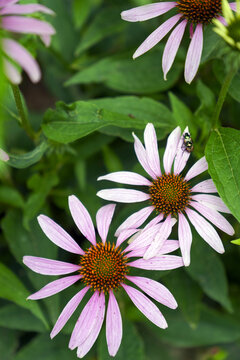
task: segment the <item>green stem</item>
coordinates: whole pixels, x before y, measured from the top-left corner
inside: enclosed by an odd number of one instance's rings
[[[21,124],[22,128],[26,131],[27,135],[32,139],[33,139],[35,138],[35,134],[33,129],[32,128],[26,115],[24,109],[21,97],[20,91],[18,86],[13,84],[11,85],[15,101],[18,112],[21,120]]]
[[[222,108],[231,83],[233,78],[236,73],[236,68],[232,67],[228,73],[227,74],[223,82],[215,108],[212,119],[212,127],[213,129],[217,127],[218,126],[219,118]]]

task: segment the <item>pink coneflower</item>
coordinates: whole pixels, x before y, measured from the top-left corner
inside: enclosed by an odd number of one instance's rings
[[[10,33],[34,34],[39,35],[46,46],[49,46],[51,37],[55,32],[54,28],[49,23],[33,18],[22,16],[23,15],[31,14],[36,12],[40,12],[52,15],[55,13],[45,6],[37,4],[28,4],[24,5],[16,4],[19,0],[0,0],[0,27],[3,31],[2,43],[4,54],[4,64],[5,72],[9,80],[14,84],[19,84],[21,81],[21,75],[18,66],[19,66],[25,70],[32,82],[37,82],[40,80],[41,74],[38,64],[31,54],[19,43],[9,37]]]
[[[177,307],[175,299],[166,287],[155,281],[144,277],[130,276],[131,267],[154,270],[164,270],[177,268],[183,266],[182,257],[162,254],[176,250],[179,246],[178,241],[172,240],[166,241],[157,257],[150,260],[138,259],[131,261],[131,258],[136,258],[141,251],[135,251],[133,247],[125,251],[118,246],[129,237],[128,231],[118,239],[116,245],[107,241],[108,232],[115,208],[115,204],[110,204],[99,209],[96,216],[97,227],[101,240],[97,242],[93,223],[88,212],[81,202],[74,196],[69,196],[69,205],[72,216],[79,230],[91,244],[85,251],[57,224],[47,216],[41,215],[37,218],[41,227],[51,241],[65,250],[79,255],[78,265],[65,262],[30,256],[24,256],[23,261],[29,268],[38,273],[46,275],[64,275],[78,271],[78,274],[61,278],[48,284],[28,298],[34,300],[44,298],[58,293],[76,282],[80,282],[84,286],[67,304],[60,315],[51,333],[51,339],[58,334],[76,309],[87,292],[92,295],[83,309],[72,333],[69,345],[70,349],[77,349],[77,354],[81,359],[90,350],[97,338],[102,326],[105,314],[105,299],[108,298],[108,303],[106,317],[106,335],[109,354],[114,357],[121,343],[122,333],[122,320],[118,304],[114,294],[116,290],[123,288],[136,306],[148,319],[161,328],[167,328],[167,322],[155,304],[145,295],[134,287],[130,286],[126,282],[133,283],[148,295],[157,301],[173,309]]]
[[[190,180],[208,169],[208,165],[204,156],[192,166],[184,177],[181,173],[185,166],[190,155],[186,148],[184,136],[181,136],[181,131],[180,127],[175,128],[168,137],[166,149],[163,158],[163,162],[164,172],[161,171],[156,133],[153,124],[148,124],[144,132],[145,148],[135,134],[133,134],[135,152],[139,162],[151,178],[150,180],[138,174],[131,172],[117,172],[102,176],[97,180],[107,180],[131,185],[146,186],[146,192],[135,190],[119,188],[102,190],[97,193],[98,196],[106,200],[124,203],[131,203],[147,201],[150,205],[131,215],[117,230],[116,235],[119,235],[123,230],[139,228],[154,210],[158,213],[157,217],[152,220],[154,225],[163,219],[165,220],[161,224],[161,230],[156,235],[144,255],[144,259],[149,259],[157,254],[156,253],[170,234],[172,225],[172,216],[178,219],[178,233],[180,246],[185,266],[190,265],[190,251],[192,239],[192,234],[188,219],[203,239],[214,249],[219,253],[223,253],[224,249],[220,238],[213,226],[204,218],[206,218],[220,229],[230,235],[234,235],[234,230],[229,223],[219,212],[231,213],[219,197],[214,195],[209,195],[209,193],[217,193],[217,189],[211,179],[203,181],[192,187]],[[183,134],[189,133],[188,127]]]
[[[185,67],[185,79],[187,83],[191,83],[196,74],[200,63],[203,45],[203,27],[211,23],[213,19],[217,19],[224,23],[225,21],[220,14],[222,13],[221,8],[221,0],[204,0],[200,1],[196,0],[181,0],[179,1],[159,2],[134,8],[123,12],[121,14],[122,19],[131,22],[143,21],[154,18],[174,9],[176,14],[174,15],[158,27],[140,46],[133,55],[133,58],[136,58],[148,51],[164,38],[166,34],[170,32],[174,28],[166,44],[163,55],[162,64],[165,81],[168,72],[173,64],[174,60],[184,34],[187,24],[189,24],[190,37],[191,39],[186,58]],[[230,5],[233,9],[237,8],[235,3],[230,3]],[[178,22],[178,26],[174,27]]]

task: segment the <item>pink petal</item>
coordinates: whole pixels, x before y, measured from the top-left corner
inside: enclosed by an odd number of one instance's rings
[[[36,4],[18,5],[19,4],[15,5],[8,6],[0,10],[0,14],[2,15],[17,14],[30,14],[36,12],[40,12],[52,15],[56,14],[50,9],[45,6]]]
[[[55,324],[52,330],[50,335],[51,339],[55,337],[62,329],[65,325],[74,312],[89,289],[89,287],[85,287],[75,295],[66,305],[62,311]]]
[[[192,234],[190,226],[187,220],[184,215],[180,213],[179,216],[178,234],[179,238],[179,242],[182,255],[184,264],[185,266],[189,266],[190,264],[190,253],[192,241]]]
[[[19,1],[20,0],[0,0],[0,7],[3,7],[7,5],[13,4]]]
[[[181,257],[173,255],[160,255],[162,256],[155,257],[151,259],[147,260],[143,259],[138,259],[132,262],[128,263],[128,266],[130,266],[142,269],[149,270],[169,270],[178,268],[184,265]]]
[[[193,192],[210,193],[216,193],[218,192],[215,185],[214,184],[212,180],[213,179],[209,179],[201,182],[194,186],[191,190]]]
[[[154,209],[154,207],[152,206],[148,206],[136,212],[130,216],[120,225],[116,231],[115,236],[119,236],[122,231],[131,228],[137,228],[142,225],[145,221],[150,215]]]
[[[138,236],[134,238],[134,239],[128,246],[125,250],[125,251],[129,251],[138,249],[144,247],[145,247],[151,244],[156,235],[156,234],[160,232],[162,227],[162,223],[151,227],[145,230],[142,230],[140,231]]]
[[[131,276],[126,276],[127,279],[132,282],[136,285],[148,295],[157,301],[173,309],[177,308],[177,303],[175,299],[169,290],[163,285],[154,280],[145,277]]]
[[[14,32],[21,33],[27,33],[41,35],[51,35],[55,34],[55,29],[48,23],[47,22],[32,18],[17,16],[8,16],[2,18],[2,27],[7,30]]]
[[[168,137],[167,142],[166,148],[164,153],[163,160],[164,168],[166,173],[170,173],[171,171],[173,161],[177,150],[181,135],[181,129],[179,126],[175,128]]]
[[[96,239],[94,226],[90,216],[87,210],[81,202],[76,196],[72,195],[70,196],[69,197],[69,206],[71,214],[75,223],[82,234],[94,245],[96,245]]]
[[[162,65],[164,76],[164,80],[167,80],[166,76],[172,65],[176,56],[176,54],[180,45],[187,24],[187,20],[183,20],[180,24],[179,23],[175,29],[174,29],[169,37],[169,38],[164,49],[162,61]]]
[[[155,130],[153,124],[149,123],[148,123],[145,129],[144,134],[144,139],[146,151],[147,159],[148,163],[156,178],[160,176],[161,176],[160,162],[158,148],[157,138]]]
[[[231,2],[233,3],[229,3],[230,8],[234,11],[237,11],[237,2]]]
[[[22,78],[20,73],[18,69],[11,63],[5,59],[3,59],[3,61],[5,73],[10,82],[17,85],[21,82]]]
[[[224,248],[220,238],[216,231],[211,224],[204,219],[204,218],[194,211],[190,209],[186,209],[186,212],[189,218],[189,219],[201,237],[216,251],[220,253],[224,253]]]
[[[75,276],[70,276],[59,279],[49,283],[41,289],[28,297],[28,299],[35,300],[36,300],[48,297],[56,294],[63,290],[72,285],[80,279],[83,277],[80,275],[73,275]]]
[[[195,76],[197,72],[200,63],[203,45],[203,35],[202,24],[197,24],[196,28],[190,43],[187,54],[185,64],[185,81],[190,84]]]
[[[178,249],[179,247],[179,241],[175,240],[166,240],[165,242],[158,253],[157,253],[156,257],[170,253]],[[129,258],[134,257],[143,257],[143,256],[146,251],[148,247],[148,246],[141,248],[132,250],[129,254],[125,255]]]
[[[202,215],[206,217],[206,218],[221,230],[231,236],[233,235],[235,231],[234,230],[230,223],[224,218],[224,216],[219,213],[215,210],[208,207],[202,204],[193,201],[189,204],[193,207]]]
[[[116,354],[118,350],[121,343],[122,337],[122,320],[120,310],[118,304],[114,295],[112,291],[110,291],[109,294],[109,299],[107,311],[106,322],[106,336],[109,354],[109,355],[114,357]]]
[[[9,160],[9,156],[8,155],[4,150],[0,149],[0,160],[6,162]]]
[[[163,214],[160,214],[156,216],[149,222],[148,222],[144,228],[144,230],[149,228],[150,227],[151,227],[157,224],[161,221],[162,221],[163,217],[164,217]]]
[[[25,70],[32,82],[34,82],[34,83],[39,81],[41,77],[41,72],[38,64],[36,61],[28,51],[21,45],[15,41],[10,39],[3,39],[3,44],[4,52],[17,63]]]
[[[126,230],[123,230],[118,237],[116,243],[116,247],[120,246],[123,242],[129,238],[139,230],[137,229],[130,229]]]
[[[148,37],[140,46],[136,51],[133,56],[134,59],[140,56],[148,51],[156,45],[175,25],[178,22],[182,15],[178,14],[173,16],[162,24],[151,34]]]
[[[152,184],[149,180],[142,176],[136,173],[124,171],[119,171],[121,172],[116,172],[108,174],[104,176],[99,177],[97,180],[106,180],[116,182],[123,184],[136,185],[151,186]]]
[[[77,355],[79,358],[83,358],[88,352],[91,348],[95,342],[98,336],[102,326],[104,318],[105,312],[105,294],[101,293],[98,300],[97,307],[95,310],[96,314],[94,323],[90,332],[87,338],[82,343],[78,344]]]
[[[218,20],[225,26],[227,26],[227,23],[224,17],[220,16],[218,16],[217,19]]]
[[[187,173],[185,177],[185,180],[189,181],[189,180],[205,171],[208,169],[208,165],[205,156],[204,156],[195,163],[190,169]]]
[[[24,256],[23,259],[23,263],[31,269],[37,273],[45,275],[62,275],[71,273],[76,271],[80,269],[80,267],[81,266],[65,262],[54,260],[39,257],[31,256]]]
[[[185,133],[189,133],[189,131],[188,127],[186,127],[181,138],[180,139],[178,146],[174,163],[174,174],[180,174],[185,167],[191,153],[185,150],[184,147],[184,135]]]
[[[191,199],[196,201],[206,206],[218,211],[226,213],[231,213],[220,197],[212,195],[202,194],[196,194],[198,195],[193,195],[192,194]]]
[[[159,3],[155,3],[141,6],[133,8],[129,10],[123,11],[121,14],[121,18],[126,21],[132,22],[143,21],[154,18],[165,13],[176,6],[176,2],[157,2]]]
[[[145,201],[149,199],[150,199],[150,195],[140,191],[128,189],[119,188],[117,189],[108,189],[100,190],[96,195],[105,200],[118,202],[123,203],[132,203]]]
[[[160,311],[154,303],[146,297],[146,296],[136,289],[132,288],[132,287],[125,284],[121,284],[137,308],[152,322],[159,327],[164,329],[167,328],[167,323],[165,319]]]
[[[40,215],[37,219],[41,228],[47,237],[54,243],[58,246],[65,250],[76,254],[82,255],[85,253],[84,252],[71,236],[60,226],[51,219],[48,217],[44,215]]]
[[[107,237],[109,229],[115,209],[116,205],[114,204],[111,204],[104,206],[98,210],[97,214],[96,215],[96,220],[98,231],[103,243],[105,244]]]
[[[42,41],[46,47],[49,47],[51,42],[51,36],[49,35],[40,35],[40,37]]]
[[[153,178],[155,178],[155,175],[150,166],[148,162],[147,155],[146,151],[143,145],[136,135],[133,132],[132,134],[134,138],[134,149],[139,162],[145,171]]]

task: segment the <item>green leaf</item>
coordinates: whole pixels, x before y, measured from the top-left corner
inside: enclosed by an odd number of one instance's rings
[[[231,243],[238,245],[240,245],[240,239],[235,239],[237,240],[232,240]]]
[[[239,155],[240,143],[240,131],[229,128],[219,128],[212,132],[206,147],[205,153],[208,164],[208,170],[217,188],[219,194],[237,220],[240,221],[240,159]]]
[[[46,327],[48,326],[44,316],[39,306],[36,302],[31,301],[27,301],[26,298],[28,297],[29,293],[22,283],[13,272],[4,265],[5,264],[0,263],[0,297],[7,300],[11,301],[24,308],[28,309],[44,323]]]
[[[103,149],[103,153],[104,163],[108,172],[124,171],[123,170],[123,166],[121,161],[114,151],[108,146],[105,146]]]
[[[232,98],[238,102],[240,102],[240,73],[237,73],[234,77],[231,83],[229,88],[228,93]],[[226,68],[224,62],[220,60],[216,60],[215,62],[214,60],[214,67],[213,65],[214,74],[219,82],[221,85],[223,80],[223,79],[226,75]]]
[[[46,151],[48,147],[48,144],[44,141],[33,150],[27,153],[19,155],[9,154],[10,160],[6,163],[9,165],[15,168],[21,169],[26,168],[38,162],[42,157]]]
[[[23,208],[24,206],[24,200],[22,196],[18,191],[17,189],[12,188],[8,186],[1,186],[0,189],[0,203],[1,203],[5,205],[10,205],[16,207]]]
[[[91,11],[94,4],[98,2],[97,0],[91,0],[85,1],[73,0],[72,10],[73,18],[76,28],[80,28],[83,25]]]
[[[13,360],[15,355],[14,354],[18,345],[18,340],[17,336],[16,331],[11,330],[4,328],[0,328],[0,340],[1,338],[0,345],[0,349],[1,359],[4,360]]]
[[[212,26],[206,26],[204,30],[204,39],[203,50],[201,58],[201,63],[203,63],[212,58],[216,57],[216,49],[221,43],[221,38],[212,30]]]

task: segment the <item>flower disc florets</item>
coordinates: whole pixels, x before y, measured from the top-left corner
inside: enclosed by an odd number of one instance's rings
[[[162,213],[166,216],[170,214],[175,214],[180,213],[185,210],[189,203],[191,199],[191,192],[189,188],[189,183],[183,179],[181,175],[169,174],[165,174],[153,181],[149,191],[151,198],[150,200],[152,204],[156,208],[157,212]]]
[[[193,23],[199,24],[199,23],[203,24],[207,24],[211,22],[212,20],[220,15],[221,11],[221,0],[179,0],[181,1],[177,1],[177,7],[185,19]]]
[[[88,286],[90,286],[94,291],[97,290],[100,292],[108,293],[111,290],[118,288],[121,282],[123,282],[128,271],[126,264],[127,259],[124,256],[119,248],[116,248],[114,244],[106,243],[98,243],[97,245],[89,248],[81,258],[80,263],[81,268],[79,271],[81,275],[83,275],[82,281]]]

